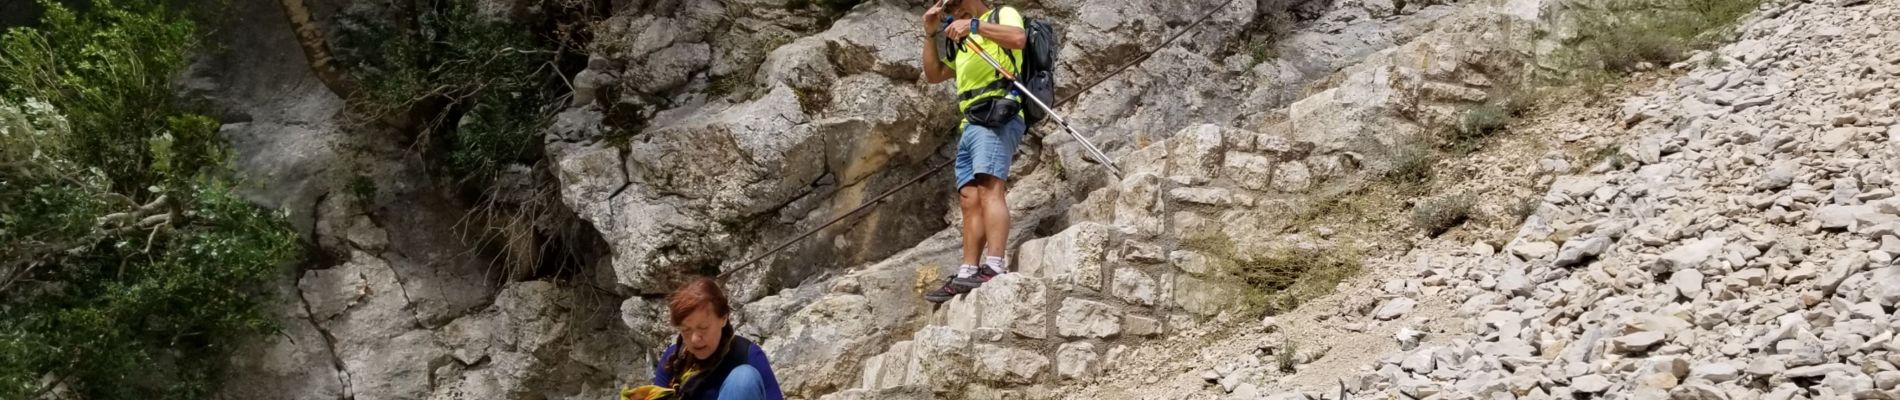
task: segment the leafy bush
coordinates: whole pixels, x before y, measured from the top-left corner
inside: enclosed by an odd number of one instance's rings
[[[1618,75],[1634,71],[1643,65],[1664,66],[1683,60],[1690,50],[1711,48],[1719,42],[1720,33],[1731,26],[1742,16],[1755,9],[1761,0],[1606,0],[1595,2],[1581,2],[1577,4],[1577,32],[1583,33],[1559,53],[1560,59],[1567,65],[1566,78],[1573,80],[1600,80],[1600,75]]]
[[[539,127],[561,104],[551,86],[560,84],[552,50],[527,27],[477,16],[472,1],[447,1],[410,21],[394,21],[387,15],[343,15],[341,24],[360,28],[341,31],[336,35],[338,58],[363,85],[363,93],[349,101],[374,117],[423,110],[427,137],[452,176],[479,188],[509,164],[531,162],[539,157]]]
[[[127,112],[131,110],[176,108],[168,81],[186,64],[188,53],[200,35],[188,20],[150,6],[118,6],[110,1],[100,1],[84,18],[50,0],[41,0],[46,11],[41,29],[18,28],[1,37],[0,85],[16,98],[37,98],[58,106],[70,120],[72,131],[81,133],[70,138],[71,154],[76,162],[101,169],[115,191],[128,192],[144,189],[147,183],[157,181],[163,172],[154,170],[150,140],[161,136],[170,141],[170,167],[191,168],[220,158],[211,144],[219,140],[214,131],[203,132],[204,121],[187,115]]]
[[[168,78],[176,74],[200,38],[189,18],[151,5],[122,5],[100,0],[80,14],[49,1],[42,29],[14,29],[0,39],[0,82],[6,85],[0,99],[0,249],[0,335],[0,398],[29,400],[58,386],[89,399],[207,398],[216,387],[216,378],[237,337],[270,331],[262,292],[275,268],[294,260],[298,242],[282,216],[259,209],[234,196],[224,166],[228,151],[216,135],[217,121],[186,111],[171,98]]]
[[[1483,104],[1465,110],[1456,126],[1450,130],[1445,145],[1456,151],[1467,152],[1475,150],[1482,146],[1482,141],[1501,131],[1510,123],[1514,116],[1503,108],[1493,104]]]
[[[1549,97],[1548,89],[1524,84],[1523,79],[1517,76],[1506,76],[1488,92],[1489,101],[1464,109],[1454,124],[1442,130],[1438,138],[1440,147],[1452,152],[1467,153],[1478,150],[1490,139],[1506,129],[1510,123],[1530,109],[1539,99]]]
[[[1298,24],[1297,17],[1287,10],[1292,8],[1288,6],[1267,7],[1262,6],[1263,13],[1244,26],[1215,53],[1216,59],[1223,59],[1231,55],[1247,55],[1251,61],[1250,68],[1266,62],[1280,58],[1277,45],[1292,33],[1292,27]]]
[[[1253,254],[1242,252],[1230,237],[1215,231],[1186,238],[1181,245],[1205,253],[1210,259],[1210,269],[1225,274],[1247,287],[1250,291],[1244,297],[1244,304],[1253,312],[1263,314],[1277,314],[1290,311],[1306,301],[1331,293],[1338,283],[1358,273],[1361,268],[1358,252],[1339,247],[1315,248],[1275,248]]]
[[[1386,180],[1397,184],[1401,187],[1402,191],[1413,192],[1425,189],[1432,179],[1435,166],[1441,156],[1432,146],[1424,143],[1408,143],[1394,147],[1393,166],[1384,176]]]
[[[1512,222],[1521,222],[1536,212],[1543,202],[1542,197],[1533,195],[1520,200],[1508,209],[1508,215],[1513,218]]]
[[[1305,302],[1332,292],[1338,283],[1358,273],[1361,268],[1358,252],[1343,248],[1281,248],[1254,255],[1251,261],[1244,261],[1239,264],[1236,274],[1245,284],[1262,292],[1248,299],[1249,304],[1265,314],[1277,314],[1290,311]]]
[[[1413,208],[1412,225],[1429,236],[1437,236],[1463,223],[1470,218],[1476,203],[1476,198],[1468,194],[1458,194],[1425,200]]]

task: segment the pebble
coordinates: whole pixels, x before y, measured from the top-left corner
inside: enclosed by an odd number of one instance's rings
[[[1404,297],[1396,297],[1388,301],[1377,309],[1374,314],[1375,318],[1379,320],[1392,320],[1403,316],[1410,313],[1417,304],[1417,301]]]
[[[1616,352],[1625,354],[1638,353],[1646,351],[1662,342],[1667,337],[1662,332],[1647,331],[1629,334],[1612,339],[1612,343]]]
[[[1571,388],[1577,392],[1586,393],[1602,393],[1608,390],[1611,386],[1611,382],[1606,378],[1600,375],[1592,374],[1571,379]]]
[[[1759,377],[1767,377],[1776,375],[1781,373],[1787,369],[1786,365],[1780,358],[1770,356],[1758,358],[1749,365],[1747,372],[1752,375]]]
[[[1408,327],[1401,329],[1395,333],[1394,337],[1398,342],[1402,350],[1411,350],[1417,347],[1422,339],[1427,335],[1423,332],[1417,331]]]
[[[1711,382],[1718,383],[1726,382],[1736,379],[1739,373],[1738,369],[1732,364],[1720,362],[1699,365],[1692,369],[1689,374],[1689,378],[1694,379],[1703,379]]]

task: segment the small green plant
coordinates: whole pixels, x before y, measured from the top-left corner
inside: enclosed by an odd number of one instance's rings
[[[1280,373],[1295,373],[1298,362],[1297,354],[1298,348],[1289,336],[1283,336],[1283,340],[1275,354],[1275,363]]]
[[[796,88],[794,90],[802,109],[809,113],[816,114],[821,114],[828,110],[832,101],[829,91],[825,88],[808,89]]]
[[[616,148],[627,149],[633,138],[645,130],[648,125],[647,119],[643,116],[641,108],[623,103],[617,102],[608,106],[602,128],[605,130],[603,141]]]
[[[1510,217],[1512,217],[1514,222],[1520,222],[1527,218],[1535,213],[1542,203],[1542,198],[1534,195],[1520,200],[1511,206],[1508,211]]]
[[[1415,206],[1411,220],[1414,227],[1429,236],[1437,236],[1467,221],[1471,216],[1475,207],[1476,197],[1469,194],[1458,194],[1425,200]]]
[[[1622,152],[1620,147],[1614,146],[1604,146],[1590,151],[1583,158],[1589,166],[1598,163],[1605,163],[1610,170],[1620,170],[1627,166],[1631,160],[1628,155]]]
[[[1280,57],[1277,45],[1292,32],[1291,27],[1298,23],[1287,10],[1291,7],[1272,7],[1256,19],[1241,28],[1234,37],[1225,42],[1216,54],[1217,60],[1234,55],[1244,55],[1250,57],[1250,68]]]
[[[742,90],[747,88],[746,78],[738,74],[730,74],[715,79],[710,83],[707,89],[708,94],[717,97],[723,97],[737,93],[742,93]]]
[[[1483,141],[1504,130],[1514,117],[1509,111],[1497,105],[1489,104],[1483,104],[1465,110],[1456,126],[1449,130],[1444,145],[1454,151],[1463,152],[1470,152],[1482,147]]]
[[[1397,184],[1402,192],[1413,193],[1420,192],[1429,187],[1437,163],[1442,155],[1431,146],[1415,142],[1401,145],[1394,148],[1392,167],[1384,176],[1387,181]]]
[[[1277,40],[1269,36],[1263,35],[1255,35],[1246,41],[1247,52],[1251,57],[1252,66],[1256,66],[1260,64],[1280,57],[1277,46]]]
[[[1462,111],[1454,125],[1445,129],[1439,138],[1439,146],[1449,151],[1460,153],[1468,153],[1480,149],[1486,141],[1503,131],[1516,119],[1532,107],[1539,97],[1543,97],[1543,89],[1523,86],[1521,78],[1513,76],[1505,79],[1490,91],[1487,102],[1473,106]]]
[[[347,189],[354,200],[360,205],[366,206],[373,203],[378,190],[377,186],[371,177],[363,175],[354,175],[347,186]]]
[[[1049,160],[1049,165],[1057,179],[1066,179],[1066,168],[1060,156],[1053,156],[1045,158]]]
[[[1713,69],[1720,69],[1726,67],[1728,63],[1727,59],[1715,53],[1708,53],[1706,57],[1703,60],[1706,67]]]

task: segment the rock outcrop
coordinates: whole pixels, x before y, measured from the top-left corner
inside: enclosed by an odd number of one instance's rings
[[[604,40],[598,46],[634,46],[636,50],[606,52],[609,57],[628,57],[640,64],[596,73],[621,77],[607,81],[633,93],[661,93],[654,84],[719,76],[736,86],[728,96],[687,96],[647,112],[623,110],[650,97],[607,97],[563,112],[546,135],[565,203],[601,232],[612,249],[616,285],[631,293],[664,293],[682,273],[720,270],[847,210],[946,159],[939,151],[952,136],[944,133],[954,120],[936,92],[920,87],[912,29],[916,17],[892,5],[868,4],[843,17],[822,33],[801,37],[760,56],[755,75],[682,54],[706,54],[706,44],[668,29],[649,29]],[[879,260],[911,245],[944,226],[940,217],[949,203],[933,201],[949,194],[947,185],[917,185],[893,197],[887,205],[823,233],[740,275],[737,298],[754,299],[828,270]],[[664,26],[693,20],[705,7],[692,7],[679,20],[636,14],[616,16],[607,25]],[[669,40],[684,53],[637,51],[639,47]],[[627,112],[642,123],[628,126],[618,122]],[[632,72],[679,75],[674,78],[632,76]]]

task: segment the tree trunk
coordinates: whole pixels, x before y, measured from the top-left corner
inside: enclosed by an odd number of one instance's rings
[[[285,14],[294,30],[307,61],[318,79],[335,94],[346,99],[352,99],[360,94],[361,87],[335,59],[324,35],[314,20],[304,0],[281,0]]]

